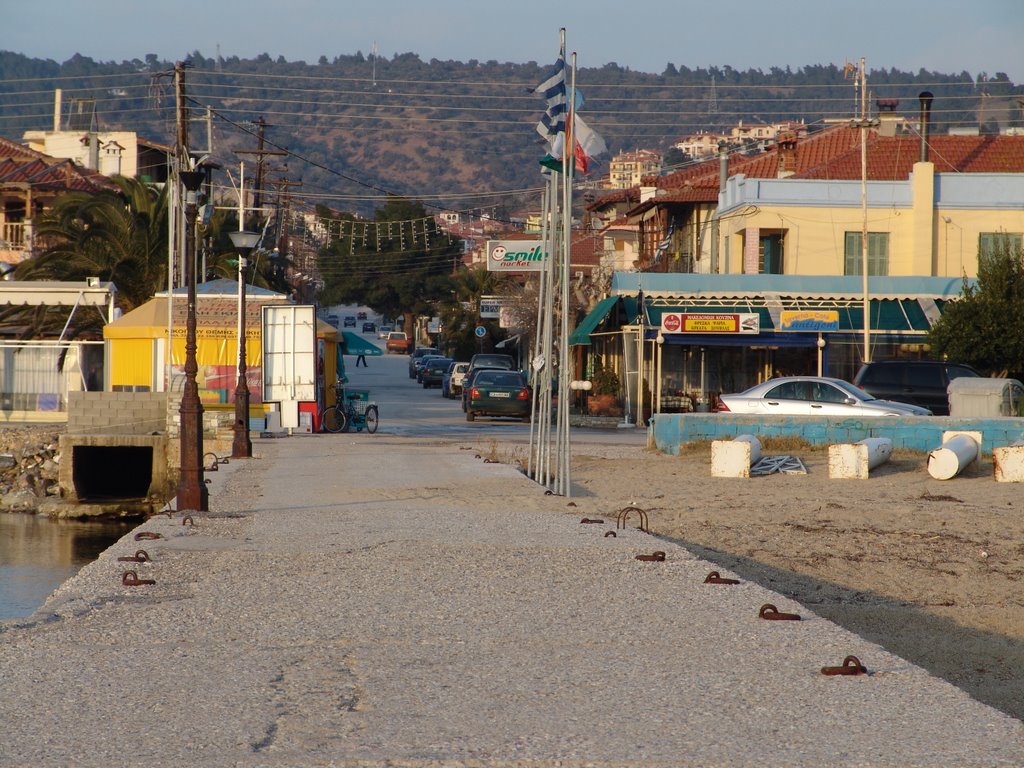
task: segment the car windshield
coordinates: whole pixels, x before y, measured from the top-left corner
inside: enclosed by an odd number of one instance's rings
[[[474,384],[478,386],[503,387],[523,387],[522,377],[517,373],[509,373],[493,371],[487,371],[479,373],[475,378]]]

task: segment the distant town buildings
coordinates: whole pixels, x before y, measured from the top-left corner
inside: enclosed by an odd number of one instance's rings
[[[661,155],[655,151],[643,149],[639,149],[629,152],[621,152],[609,161],[609,175],[607,187],[611,189],[625,189],[639,185],[642,177],[648,175],[655,175],[661,171],[662,164]]]

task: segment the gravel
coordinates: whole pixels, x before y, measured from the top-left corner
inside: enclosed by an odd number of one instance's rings
[[[483,462],[475,453],[378,435],[310,435],[256,442],[255,457],[209,473],[212,511],[183,526],[181,516],[152,518],[139,528],[162,537],[138,542],[129,534],[59,589],[33,617],[0,626],[0,765],[409,766],[1007,766],[1024,764],[1024,724],[979,703],[951,685],[754,583],[715,587],[701,583],[712,567],[680,547],[631,528],[616,530],[614,513],[625,501],[580,499],[578,508],[542,490],[509,465]],[[853,653],[870,669],[865,677],[826,677],[819,671]],[[801,615],[800,622],[768,622],[757,617],[765,602]],[[606,509],[603,525],[580,525],[583,509]],[[123,587],[120,575],[129,568],[154,585]],[[152,560],[138,564],[117,561],[142,547]],[[637,561],[654,550],[666,551],[665,562]]]

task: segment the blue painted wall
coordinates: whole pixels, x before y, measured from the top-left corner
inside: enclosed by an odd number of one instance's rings
[[[678,455],[680,445],[690,442],[731,439],[741,434],[752,434],[761,439],[768,437],[798,437],[812,445],[855,443],[867,437],[884,437],[892,439],[894,447],[929,453],[942,445],[942,432],[951,430],[980,431],[983,436],[981,452],[990,455],[994,447],[1005,446],[1024,438],[1024,418],[956,419],[945,417],[891,417],[858,419],[854,418],[801,416],[785,417],[780,416],[766,417],[714,413],[710,414],[658,414],[651,417],[648,430],[660,452]]]

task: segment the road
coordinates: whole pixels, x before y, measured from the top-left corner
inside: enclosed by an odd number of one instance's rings
[[[389,355],[368,358],[368,367],[355,367],[355,356],[346,356],[345,363],[350,387],[370,390],[370,399],[378,404],[380,419],[378,434],[421,437],[460,437],[471,436],[517,443],[529,443],[530,425],[515,420],[480,417],[475,422],[467,422],[459,401],[443,398],[438,387],[426,389],[408,376],[408,355]],[[600,429],[572,428],[572,440],[582,442],[599,442],[605,444],[645,445],[647,433],[641,429]]]

